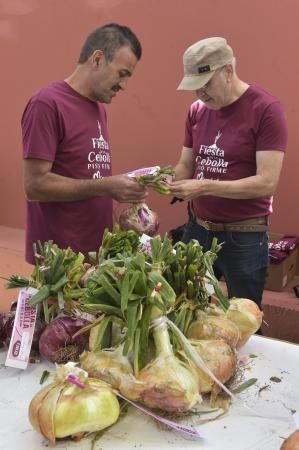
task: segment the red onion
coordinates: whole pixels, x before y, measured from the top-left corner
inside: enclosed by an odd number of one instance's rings
[[[13,329],[15,313],[17,304],[17,302],[16,301],[11,304],[10,311],[6,313],[1,313],[0,316],[0,347],[7,346],[9,346],[9,344]]]
[[[52,362],[61,363],[65,363],[69,361],[73,361],[75,362],[79,360],[79,356],[84,350],[88,348],[89,333],[83,333],[73,339],[73,335],[82,328],[90,324],[90,322],[84,319],[78,318],[74,319],[66,316],[62,316],[55,319],[45,328],[39,340],[39,351],[43,357]]]
[[[158,231],[159,225],[157,213],[150,209],[146,203],[138,203],[126,209],[120,214],[119,219],[119,223],[121,230],[133,230],[139,234],[143,234],[144,233],[150,236],[154,236]]]
[[[42,334],[46,327],[46,323],[38,315],[36,320],[33,338],[32,343],[32,349],[35,350],[39,350],[39,341]]]

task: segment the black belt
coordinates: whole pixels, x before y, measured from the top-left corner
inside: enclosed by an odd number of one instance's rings
[[[207,221],[197,217],[194,217],[195,221],[204,228],[209,231],[217,232],[226,231],[251,232],[262,232],[267,231],[268,227],[268,219],[266,215],[262,217],[254,218],[245,220],[227,223],[219,223]]]

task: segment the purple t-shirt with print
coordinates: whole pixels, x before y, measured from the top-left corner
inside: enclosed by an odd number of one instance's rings
[[[95,179],[111,176],[111,160],[108,139],[106,112],[103,105],[98,102],[94,102],[82,96],[74,90],[64,80],[54,83],[40,91],[31,98],[26,107],[22,119],[23,145],[23,158],[39,159],[53,162],[52,172],[67,177],[77,179]],[[86,255],[90,251],[97,251],[100,245],[104,229],[112,227],[112,199],[103,197],[98,197],[79,201],[65,202],[45,202],[27,201],[26,251],[26,260],[31,263],[35,263],[32,250],[34,242],[52,240],[62,248],[71,247],[76,253],[80,251]]]
[[[282,107],[279,101],[274,97],[258,87],[251,85],[240,98],[231,104],[219,110],[208,109],[201,101],[196,101],[191,107],[186,122],[184,146],[192,149],[195,158],[194,179],[236,180],[256,175],[256,152],[262,150],[272,150],[285,151],[287,143],[287,132],[286,121]],[[267,197],[251,199],[232,199],[209,196],[202,196],[193,200],[193,209],[196,216],[208,221],[219,222],[228,222],[269,215],[272,211],[272,197]]]

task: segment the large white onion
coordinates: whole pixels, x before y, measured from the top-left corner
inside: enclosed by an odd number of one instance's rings
[[[226,314],[227,318],[233,322],[238,327],[240,334],[240,338],[237,344],[237,348],[239,348],[245,344],[248,340],[260,327],[262,323],[263,313],[259,308],[255,302],[249,299],[243,298],[234,298],[230,300],[230,305],[228,310]]]
[[[29,406],[29,419],[33,427],[53,444],[56,442],[56,438],[77,437],[81,437],[86,433],[96,432],[108,427],[117,421],[120,412],[119,405],[116,395],[112,391],[109,385],[100,380],[87,377],[87,373],[80,369],[74,367],[71,362],[63,366],[59,366],[57,375],[55,381],[44,388],[34,396]],[[77,378],[85,387],[81,388],[66,379],[69,373],[76,373]]]

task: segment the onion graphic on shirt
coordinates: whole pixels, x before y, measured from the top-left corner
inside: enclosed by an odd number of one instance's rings
[[[219,129],[217,136],[215,138],[214,144],[211,145],[210,148],[217,148],[217,142],[221,136],[222,134]]]

